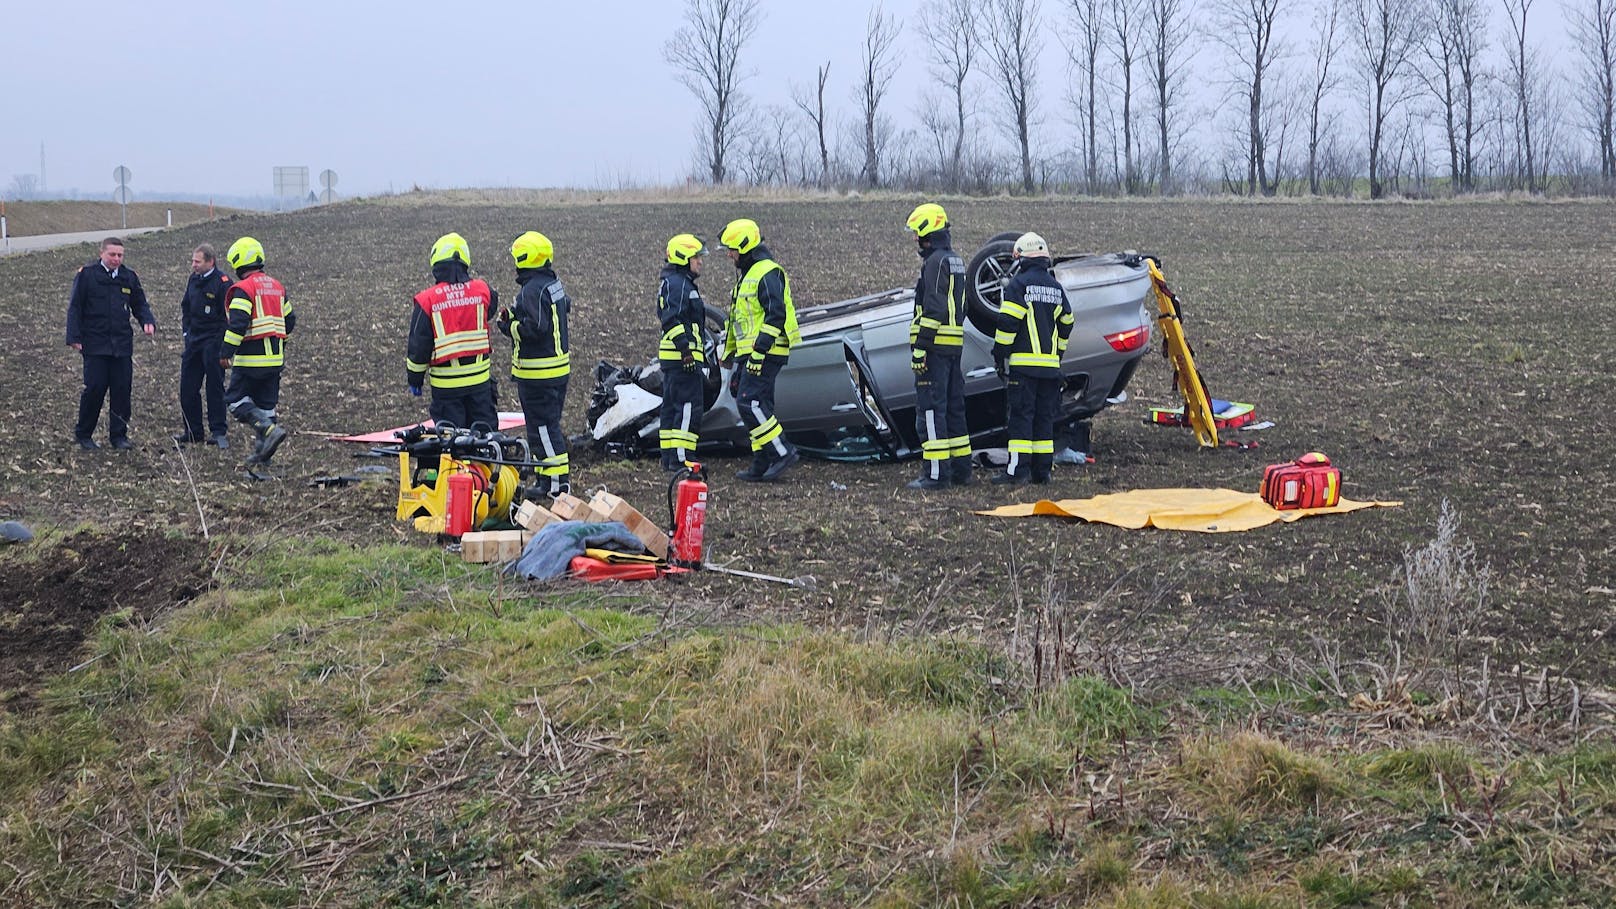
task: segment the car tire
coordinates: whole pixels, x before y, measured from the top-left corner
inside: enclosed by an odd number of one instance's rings
[[[1003,285],[1010,272],[1014,242],[1021,234],[1008,232],[997,235],[981,247],[968,263],[965,296],[967,318],[983,334],[992,337],[996,330]]]
[[[1009,231],[997,234],[989,238],[988,243],[993,243],[1007,240],[1014,241],[1018,239],[1025,232],[1015,231]]]

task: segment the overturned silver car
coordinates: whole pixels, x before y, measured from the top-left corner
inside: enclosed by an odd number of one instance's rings
[[[914,308],[912,288],[899,288],[839,302],[797,309],[803,344],[793,348],[776,387],[776,414],[789,438],[807,455],[840,460],[901,459],[920,456],[908,331]],[[1126,386],[1151,345],[1150,277],[1143,256],[1131,253],[1055,256],[1053,273],[1066,289],[1076,321],[1063,362],[1062,420],[1083,420],[1126,398]],[[974,255],[967,266],[967,324],[963,355],[968,426],[974,447],[1003,446],[1007,420],[1004,384],[995,371],[992,353],[1001,290],[1015,268],[1010,249],[1019,232],[998,234]],[[659,366],[621,367],[604,362],[597,365],[588,413],[594,446],[631,457],[658,453]],[[728,386],[731,369],[718,366],[725,313],[709,303],[705,411],[700,432],[700,452],[746,451],[749,439]]]

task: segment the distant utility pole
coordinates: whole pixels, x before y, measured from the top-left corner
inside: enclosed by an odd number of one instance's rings
[[[42,140],[40,150],[40,170],[39,187],[41,198],[45,195],[47,186],[46,177],[45,150],[45,146]]]

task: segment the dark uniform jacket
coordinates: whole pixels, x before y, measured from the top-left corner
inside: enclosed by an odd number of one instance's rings
[[[71,292],[66,324],[66,344],[81,344],[83,355],[132,357],[133,341],[131,318],[145,325],[155,325],[155,319],[136,273],[127,266],[120,266],[115,276],[98,259],[78,269]]]
[[[782,268],[775,268],[762,276],[757,285],[757,299],[763,313],[762,324],[771,327],[772,333],[759,332],[758,339],[766,336],[772,345],[764,351],[766,357],[785,358],[789,353],[789,344],[780,340],[791,336],[791,327],[794,323],[794,314],[788,314],[786,277]],[[747,275],[754,264],[766,259],[773,260],[773,256],[765,245],[761,243],[748,252],[738,257],[736,264],[738,277]],[[726,345],[733,345],[735,338],[726,338]]]
[[[995,338],[995,360],[1007,364],[1011,372],[1034,378],[1059,378],[1061,357],[1065,350],[1074,322],[1070,304],[1063,287],[1050,271],[1051,260],[1045,257],[1023,258],[1020,269],[1004,288]]]
[[[929,249],[921,251],[924,259],[915,290],[915,312],[910,331],[912,349],[958,358],[962,354],[964,331],[965,262],[952,248],[949,230],[943,229],[927,235]]]
[[[551,379],[567,377],[570,370],[568,319],[571,300],[551,266],[529,269],[518,269],[517,281],[521,288],[511,309],[504,312],[495,324],[502,333],[516,342],[513,351],[513,377],[525,379]]]
[[[222,338],[229,321],[227,297],[233,282],[220,268],[214,268],[204,275],[191,274],[185,291],[180,302],[182,332],[190,339]]]
[[[410,306],[411,316],[407,338],[407,361],[419,364],[428,364],[432,363],[435,338],[432,317],[411,301]],[[432,274],[435,283],[465,284],[471,280],[469,270],[464,264],[451,260],[432,265]],[[421,388],[426,380],[429,370],[424,368],[418,372],[409,370],[407,365],[406,380],[411,387]],[[498,293],[490,286],[490,296],[485,316],[490,325],[494,323],[498,305]],[[456,388],[439,388],[435,387],[434,393],[455,393]],[[478,382],[464,388],[476,388],[481,386]],[[489,358],[485,355],[479,355],[484,361]]]
[[[658,299],[658,315],[662,331],[659,347],[659,359],[681,361],[687,356],[704,363],[705,357],[702,330],[705,317],[705,304],[697,288],[695,276],[687,266],[669,263],[661,269]]]
[[[252,322],[252,307],[238,308],[226,312],[227,321],[226,328],[228,332],[244,339],[236,346],[226,341],[220,354],[225,357],[250,357],[272,355],[282,347],[283,342],[276,338],[245,339]],[[288,293],[282,303],[286,334],[290,335],[295,330],[296,316]],[[250,300],[248,291],[237,283],[230,283],[223,298],[227,301],[235,296]],[[248,266],[238,271],[239,277],[245,277],[254,272],[263,270],[261,266]]]

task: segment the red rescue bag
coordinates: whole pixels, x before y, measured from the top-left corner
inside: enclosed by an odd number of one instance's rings
[[[1327,456],[1319,452],[1311,452],[1293,461],[1265,467],[1260,493],[1263,500],[1275,509],[1285,510],[1330,507],[1338,504],[1340,496],[1341,474],[1340,469],[1332,466]]]

